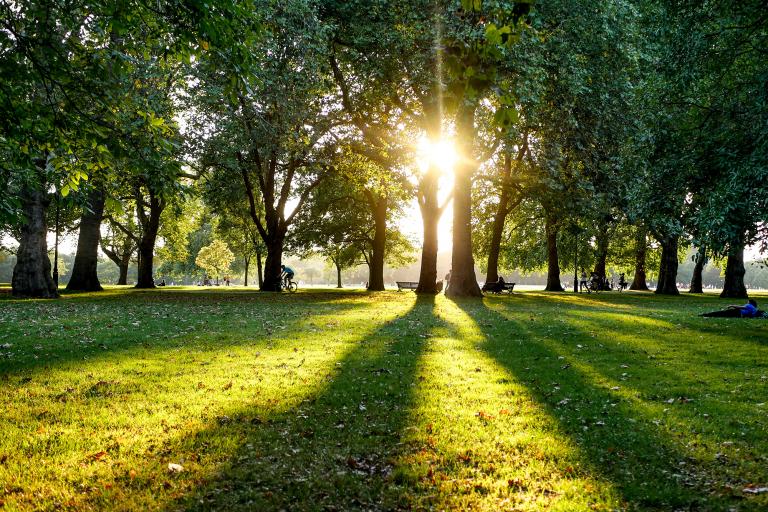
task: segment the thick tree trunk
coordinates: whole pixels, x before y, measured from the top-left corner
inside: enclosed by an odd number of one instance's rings
[[[265,262],[263,283],[260,287],[261,291],[281,292],[281,275],[282,271],[281,266],[282,255],[284,247],[284,235],[278,235],[269,241],[265,241],[267,246],[267,253]]]
[[[474,105],[465,105],[461,106],[457,115],[457,132],[459,160],[456,165],[455,172],[453,198],[453,246],[451,264],[451,281],[445,295],[452,297],[482,297],[482,292],[476,279],[472,249],[471,224],[471,200],[472,178],[478,166],[473,156],[475,137],[474,115],[475,111]]]
[[[560,277],[559,257],[557,243],[558,229],[553,219],[547,215],[545,227],[547,240],[547,259],[548,263],[547,282],[545,291],[562,292],[564,290],[561,284]]]
[[[104,212],[105,196],[103,189],[96,186],[91,189],[88,199],[88,204],[83,210],[81,218],[76,255],[71,276],[66,289],[70,291],[99,291],[103,289],[97,276],[98,251],[101,233],[100,229]]]
[[[702,247],[697,252],[695,259],[695,264],[690,285],[689,293],[703,293],[703,270],[706,263],[706,248]]]
[[[342,284],[342,279],[341,274],[342,270],[340,265],[339,264],[335,264],[336,269],[337,273],[337,288],[340,289],[343,287]]]
[[[726,265],[723,291],[721,292],[720,297],[725,298],[747,298],[748,294],[744,282],[745,269],[744,262],[744,248],[742,246],[734,248],[729,252]]]
[[[118,264],[119,272],[119,277],[116,285],[127,285],[127,278],[129,267],[129,261],[125,261]]]
[[[679,295],[676,279],[677,279],[678,261],[678,236],[669,236],[661,240],[662,252],[658,283],[655,292],[656,294],[673,295]]]
[[[141,237],[138,243],[138,272],[136,288],[141,289],[153,289],[155,286],[153,275],[154,251],[160,227],[160,218],[164,208],[164,204],[159,197],[150,192],[148,205],[149,209],[148,215],[145,211],[143,205],[137,205],[137,213],[141,224],[142,232]],[[143,200],[140,196],[138,200]]]
[[[647,285],[645,268],[646,262],[647,243],[646,236],[647,238],[645,228],[639,229],[636,237],[635,256],[635,269],[633,281],[629,288],[630,290],[643,291],[648,291],[649,289]]]
[[[385,290],[384,279],[384,266],[386,243],[386,218],[388,202],[387,197],[380,197],[370,200],[374,221],[374,234],[371,257],[369,268],[369,280],[368,291],[381,291]]]
[[[21,197],[23,212],[26,223],[22,226],[17,253],[17,260],[13,270],[12,281],[12,292],[14,297],[45,298],[55,298],[59,296],[51,275],[51,267],[47,247],[47,240],[46,209],[50,201],[45,192],[35,189],[27,189],[22,192]]]
[[[508,184],[511,174],[512,157],[509,153],[505,151],[504,158],[504,164],[501,176],[501,190],[498,207],[494,215],[490,245],[488,249],[488,254],[486,283],[494,283],[498,281],[498,265],[501,242],[505,223],[508,212],[508,204],[510,200],[510,192]]]
[[[593,272],[599,276],[603,283],[607,283],[606,274],[606,265],[609,243],[609,238],[607,230],[607,226],[603,226],[597,237],[597,258]]]
[[[136,288],[141,289],[150,289],[155,288],[153,276],[154,251],[157,234],[156,230],[154,233],[144,232],[138,248],[138,272]]]
[[[261,251],[257,251],[256,255],[257,271],[258,285],[260,289],[263,287],[264,280],[263,277],[263,272],[262,255]]]
[[[420,205],[424,232],[419,279],[419,283],[416,290],[416,294],[438,294],[437,283],[438,226],[441,214],[438,202],[437,189],[437,172],[430,169],[431,176],[426,177],[422,183],[423,201]]]

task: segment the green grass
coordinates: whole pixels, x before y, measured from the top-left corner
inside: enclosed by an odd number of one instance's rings
[[[0,295],[0,500],[5,510],[238,510],[702,510],[768,510],[768,493],[753,495],[744,489],[768,486],[768,321],[703,318],[695,315],[727,303],[713,296],[668,298],[633,293],[580,296],[528,292],[476,301],[418,298],[413,294],[316,291],[279,295],[230,290],[168,289],[150,292],[114,288],[99,294],[73,294],[56,301],[19,301]],[[183,472],[171,472],[169,464],[181,464]]]

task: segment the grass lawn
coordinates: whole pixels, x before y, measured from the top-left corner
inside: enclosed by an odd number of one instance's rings
[[[768,510],[768,439],[768,321],[704,318],[695,315],[728,303],[713,296],[664,298],[638,293],[582,295],[527,292],[475,301],[451,301],[442,296],[417,299],[413,293],[309,291],[287,296],[254,292],[170,288],[149,293],[117,288],[98,294],[67,295],[56,301],[19,301],[0,295],[0,503],[4,510],[282,510]]]

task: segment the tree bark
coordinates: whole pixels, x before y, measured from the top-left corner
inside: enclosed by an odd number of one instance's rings
[[[37,189],[27,188],[21,192],[21,200],[25,223],[21,228],[21,232],[18,249],[16,254],[17,260],[13,270],[12,281],[12,296],[23,298],[58,298],[58,292],[52,278],[50,261],[48,256],[47,239],[46,209],[50,201],[45,192]]]
[[[374,198],[372,194],[369,194],[369,201],[373,215],[375,228],[370,262],[369,267],[369,291],[385,291],[384,278],[384,267],[386,243],[386,218],[388,203],[388,199],[385,195]]]
[[[597,237],[597,258],[593,272],[601,278],[601,282],[604,283],[603,290],[607,284],[606,275],[606,265],[609,243],[609,236],[607,230],[607,225],[601,227],[601,230]]]
[[[138,272],[136,288],[141,289],[150,289],[155,288],[153,276],[153,267],[154,251],[157,234],[156,230],[154,233],[145,232],[142,237],[138,249]]]
[[[337,288],[340,289],[343,287],[342,284],[342,279],[341,274],[342,270],[340,265],[337,263],[335,263],[336,268],[337,272]]]
[[[95,185],[89,192],[88,205],[83,208],[80,225],[76,255],[71,276],[66,289],[70,291],[99,291],[103,290],[98,278],[97,271],[99,242],[101,236],[100,229],[103,217],[105,201],[105,195],[103,189]]]
[[[276,232],[275,235],[269,242],[265,241],[267,248],[267,253],[265,262],[263,282],[259,289],[262,291],[280,292],[282,290],[281,275],[282,272],[281,265],[285,234],[282,232]]]
[[[257,271],[258,283],[260,289],[262,288],[264,283],[263,274],[262,255],[261,251],[257,251],[256,254]]]
[[[720,296],[722,298],[747,298],[748,296],[744,281],[745,270],[744,261],[744,246],[735,247],[729,252],[726,265],[724,282],[724,286]]]
[[[679,295],[679,291],[676,282],[678,266],[678,236],[663,237],[660,241],[662,247],[662,251],[658,283],[655,292],[656,294],[671,295]]]
[[[438,203],[438,181],[439,177],[436,169],[430,168],[427,175],[422,181],[420,190],[421,198],[419,202],[424,232],[420,267],[419,282],[416,290],[416,294],[437,294],[437,272],[438,238],[438,226],[442,212]]]
[[[707,260],[706,257],[706,248],[702,247],[697,252],[695,259],[695,264],[690,286],[689,293],[703,293],[703,270]]]
[[[118,280],[116,284],[119,285],[127,285],[127,278],[129,267],[129,261],[125,261],[118,264],[119,272],[119,276]]]
[[[141,191],[141,186],[137,186],[135,191],[137,216],[141,229],[141,235],[137,241],[138,255],[138,272],[136,289],[151,289],[155,288],[153,276],[154,251],[160,227],[160,219],[166,203],[151,187],[147,185],[148,197],[146,199]]]
[[[445,294],[451,297],[482,297],[482,292],[477,282],[474,266],[471,231],[471,200],[472,178],[477,168],[477,163],[473,157],[475,137],[475,128],[474,124],[475,106],[470,104],[464,104],[459,109],[456,121],[459,160],[456,165],[454,173],[453,208],[453,246],[451,264],[451,281]]]
[[[135,249],[132,240],[128,238],[126,239],[120,252],[114,247],[111,248],[101,243],[102,250],[107,256],[111,260],[118,266],[119,274],[117,285],[126,285],[129,266],[131,257]]]
[[[248,277],[250,261],[250,257],[248,256],[244,256],[244,265],[245,269],[244,280],[244,286],[247,287],[248,285]]]
[[[647,285],[645,268],[646,262],[647,243],[646,236],[647,238],[646,229],[642,228],[638,230],[636,237],[635,254],[635,271],[633,281],[629,288],[630,290],[643,291],[648,291],[649,289]]]
[[[488,252],[486,284],[498,282],[498,265],[500,248],[506,217],[509,212],[508,208],[511,192],[508,185],[511,174],[511,156],[507,150],[504,155],[504,163],[501,176],[501,190],[499,202],[493,220],[491,240]]]
[[[559,257],[557,243],[558,228],[554,220],[548,214],[545,221],[545,228],[547,240],[547,258],[548,264],[547,283],[544,291],[563,292],[564,290],[561,284],[560,277]]]

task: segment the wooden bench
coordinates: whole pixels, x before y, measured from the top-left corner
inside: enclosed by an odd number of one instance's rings
[[[418,286],[419,282],[404,282],[398,281],[396,282],[398,289],[398,291],[401,291],[405,289],[408,290],[416,290]]]
[[[505,282],[503,285],[503,289],[497,289],[497,283],[487,283],[482,287],[482,291],[486,292],[490,292],[498,294],[502,293],[505,291],[511,294],[514,289],[516,283],[512,282]]]

